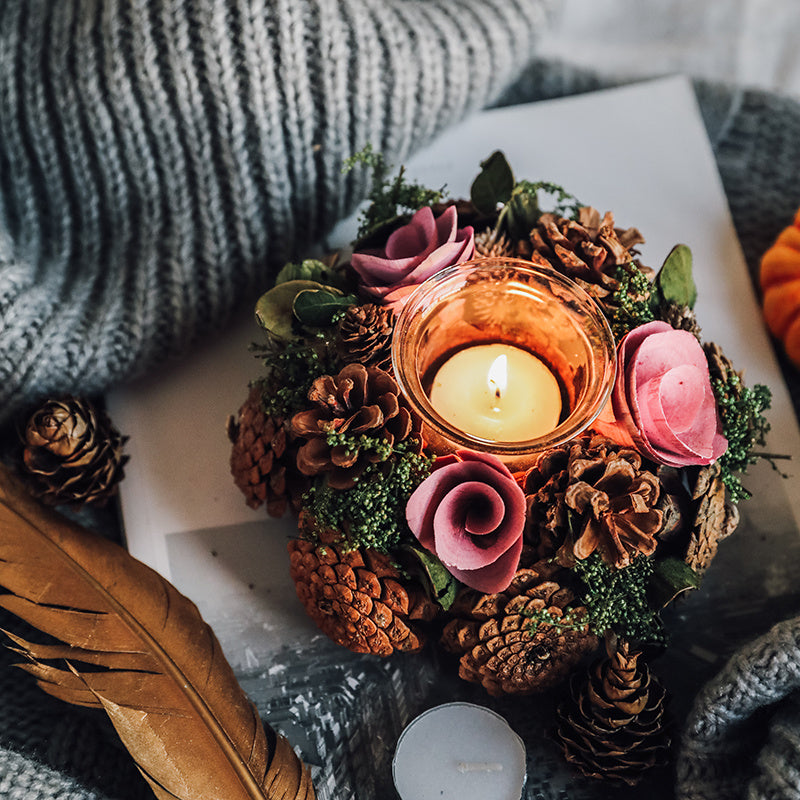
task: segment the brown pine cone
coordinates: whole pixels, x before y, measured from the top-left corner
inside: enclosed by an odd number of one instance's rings
[[[388,656],[395,652],[418,652],[424,644],[424,635],[419,622],[432,619],[437,609],[418,585],[404,580],[386,555],[367,549],[347,550],[336,544],[314,544],[302,538],[289,541],[290,571],[299,599],[320,630],[338,644],[354,652]]]
[[[23,452],[23,464],[30,490],[45,503],[52,505],[66,504],[77,505],[92,503],[102,504],[117,491],[119,481],[124,477],[124,466],[129,458],[122,451],[127,438],[121,435],[112,424],[106,413],[84,398],[65,396],[49,400],[31,415],[22,434]]]
[[[391,371],[391,350],[394,325],[394,315],[391,308],[372,304],[365,304],[349,307],[337,328],[336,347],[340,358],[346,363],[360,363],[366,366],[373,366],[387,371]]]
[[[290,429],[294,434],[307,440],[298,450],[297,465],[303,474],[309,476],[327,473],[329,485],[337,489],[350,489],[369,463],[376,463],[383,459],[376,449],[357,445],[354,440],[362,434],[369,439],[389,447],[407,438],[413,431],[412,419],[394,379],[386,371],[358,364],[351,364],[344,367],[337,376],[324,375],[315,380],[308,395],[313,408],[298,413],[291,420]],[[336,434],[347,434],[352,438],[349,444],[329,444],[329,437]]]
[[[645,770],[667,764],[669,741],[664,721],[665,690],[650,673],[646,665],[638,663],[641,654],[631,650],[627,642],[614,643],[610,636],[607,659],[595,663],[586,675],[574,675],[570,684],[570,696],[557,710],[558,724],[556,737],[563,747],[567,761],[577,766],[584,775],[617,783],[637,784]]]
[[[546,620],[534,620],[533,616],[545,612],[551,620],[562,620],[566,608],[574,599],[572,592],[558,584],[559,568],[541,560],[530,567],[520,567],[506,590],[498,594],[483,594],[472,589],[462,588],[449,612],[453,617],[444,628],[441,643],[446,650],[459,656],[459,676],[465,680],[480,684],[493,696],[508,694],[529,694],[551,688],[564,680],[584,656],[594,650],[597,644],[597,638],[586,630],[566,627],[562,629]],[[586,611],[582,606],[571,610],[571,616],[577,620]]]
[[[694,518],[691,522],[690,535],[684,561],[699,574],[703,573],[710,565],[716,555],[720,541],[732,534],[739,522],[739,512],[737,506],[727,500],[725,486],[722,480],[719,463],[715,463],[700,468],[694,482],[692,494]]]
[[[695,311],[687,306],[672,303],[661,304],[661,306],[658,311],[658,317],[676,329],[690,331],[699,341],[701,337],[701,329],[698,323]]]
[[[530,235],[530,253],[526,256],[535,263],[551,267],[577,282],[600,303],[609,298],[619,285],[615,277],[617,267],[635,261],[636,245],[645,242],[637,228],[615,229],[613,213],[608,212],[601,218],[597,210],[590,207],[580,208],[578,221],[550,214],[542,214]],[[652,271],[637,264],[647,274]]]
[[[605,563],[619,568],[626,567],[637,554],[649,555],[654,553],[659,535],[665,532],[667,520],[673,521],[674,515],[668,512],[673,499],[661,491],[659,476],[642,466],[642,458],[635,450],[618,446],[604,437],[585,435],[544,453],[525,477],[524,485],[527,501],[526,539],[538,549],[540,558],[556,554],[560,564],[571,567],[576,559],[584,559],[597,550]]]
[[[512,257],[516,254],[514,248],[505,233],[498,237],[494,228],[488,228],[483,231],[475,234],[475,257],[494,257],[507,258]]]
[[[252,386],[246,401],[239,410],[237,420],[232,415],[227,422],[227,435],[232,444],[230,467],[236,486],[243,492],[248,506],[255,509],[265,503],[268,514],[274,517],[282,517],[290,505],[296,514],[300,510],[303,494],[310,485],[309,479],[298,471],[296,464],[297,444],[293,442],[283,418],[267,415],[262,406],[262,392],[258,386]]]

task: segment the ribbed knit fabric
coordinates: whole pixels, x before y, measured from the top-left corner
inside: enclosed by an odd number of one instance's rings
[[[395,164],[470,111],[490,103],[527,62],[550,0],[96,0],[4,0],[0,5],[0,422],[35,396],[60,389],[95,393],[183,349],[201,334],[226,322],[237,303],[265,285],[269,270],[318,238],[365,195],[366,172],[341,173],[343,160],[369,143]]]
[[[696,699],[687,723],[677,762],[677,797],[684,800],[798,800],[800,794],[800,618],[777,624],[766,634],[737,653],[712,682],[707,685]]]

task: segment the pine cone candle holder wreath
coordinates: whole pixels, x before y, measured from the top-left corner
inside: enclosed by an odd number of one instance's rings
[[[376,167],[376,183],[351,256],[286,265],[255,308],[268,343],[254,348],[265,370],[231,426],[232,472],[248,503],[298,514],[298,537],[288,542],[290,572],[300,601],[319,628],[338,644],[357,653],[384,656],[440,647],[465,679],[493,695],[533,695],[570,684],[573,698],[559,711],[559,733],[567,758],[589,774],[630,783],[669,753],[663,726],[664,693],[639,654],[670,645],[659,612],[679,594],[696,588],[721,544],[738,523],[737,503],[748,496],[740,480],[766,435],[769,392],[764,386],[749,388],[718,346],[701,340],[690,250],[676,245],[656,272],[638,262],[642,236],[552,184],[518,180],[499,151],[483,162],[468,199],[451,200],[398,176],[387,181],[382,160],[367,151],[354,159]],[[522,349],[553,371],[562,408],[552,433],[531,441],[504,441],[502,429],[467,447],[431,423],[432,387],[442,365],[461,349],[496,343]],[[489,418],[503,414],[515,380],[508,364],[506,374],[468,375],[449,397],[468,409],[483,396]],[[550,310],[581,307],[580,338],[589,356],[574,363],[551,343],[572,341],[573,317],[549,315]],[[533,316],[522,275],[545,275],[550,289]],[[409,319],[434,319],[443,296],[449,311],[416,338],[409,336]],[[463,282],[463,295],[428,294],[441,280]],[[605,638],[609,656],[585,674],[586,665]],[[580,393],[602,387],[596,410]],[[547,316],[547,337],[534,329]],[[587,333],[589,318],[602,332]]]
[[[31,414],[21,434],[23,447],[22,467],[32,493],[47,504],[80,506],[84,504],[103,504],[116,493],[119,481],[124,477],[124,466],[128,458],[122,451],[127,438],[118,432],[104,411],[95,407],[88,399],[70,396],[48,400]]]

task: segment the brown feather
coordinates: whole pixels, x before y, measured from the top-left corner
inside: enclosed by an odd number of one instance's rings
[[[286,741],[264,725],[236,679],[210,627],[203,621],[195,605],[154,571],[131,557],[124,549],[70,521],[32,499],[10,473],[0,465],[0,584],[10,593],[0,596],[0,605],[62,643],[39,644],[11,635],[12,648],[27,659],[21,667],[34,676],[42,689],[67,702],[104,709],[157,798],[177,800],[310,800],[315,796],[309,774]]]

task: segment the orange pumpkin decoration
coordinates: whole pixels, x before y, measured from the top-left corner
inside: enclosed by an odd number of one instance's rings
[[[765,321],[771,333],[782,342],[787,355],[796,366],[800,367],[800,210],[798,210],[793,222],[781,232],[772,246],[766,250],[762,257],[760,267],[760,284],[763,296],[762,308]]]

